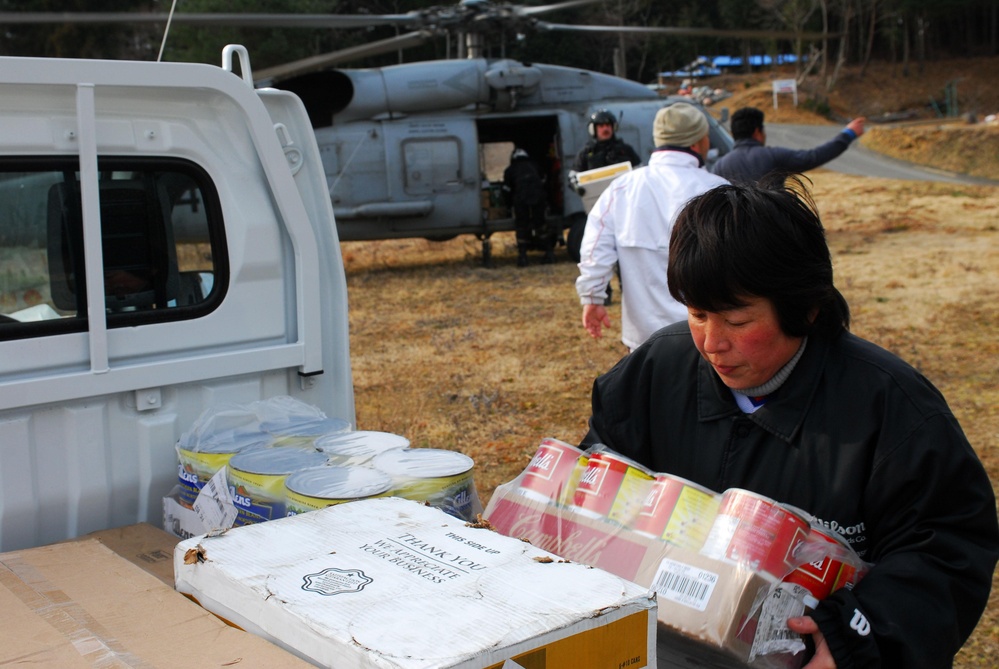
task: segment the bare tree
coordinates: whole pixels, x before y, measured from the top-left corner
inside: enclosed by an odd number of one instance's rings
[[[805,26],[819,8],[819,0],[757,0],[758,4],[763,8],[771,11],[780,22],[799,35],[805,32]],[[803,40],[799,37],[795,42],[795,52],[797,63],[797,69],[799,76],[802,71],[802,58]]]
[[[849,47],[850,27],[852,23],[853,11],[853,4],[848,0],[841,0],[838,7],[840,20],[839,39],[836,62],[835,66],[831,75],[827,77],[823,77],[826,83],[826,92],[832,92],[842,67],[846,63]],[[825,54],[829,54],[828,49]]]

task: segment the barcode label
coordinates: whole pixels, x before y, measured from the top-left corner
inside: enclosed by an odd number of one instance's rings
[[[662,561],[657,571],[652,587],[659,597],[700,611],[705,611],[715,586],[718,581],[718,575],[710,571],[666,558]]]
[[[237,511],[233,502],[226,480],[226,467],[224,466],[207,481],[195,500],[193,506],[209,535],[218,534],[232,527],[237,515]]]
[[[762,604],[757,627],[750,651],[750,662],[758,656],[787,653],[797,653],[805,649],[805,644],[800,635],[787,628],[787,618],[801,616],[806,612],[803,597],[808,591],[796,584],[779,583],[773,587]]]

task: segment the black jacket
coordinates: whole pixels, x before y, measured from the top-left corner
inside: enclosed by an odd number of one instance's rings
[[[546,200],[543,177],[537,165],[529,159],[520,158],[511,162],[504,172],[503,183],[503,190],[508,193],[514,206],[536,206],[545,204]]]
[[[755,139],[744,139],[736,141],[733,149],[715,162],[712,168],[712,172],[727,179],[733,183],[755,183],[768,174],[774,172],[785,174],[801,173],[818,167],[832,160],[845,152],[855,137],[851,131],[844,130],[828,142],[812,149],[802,150],[765,146]]]
[[[628,144],[615,136],[605,141],[592,140],[577,154],[573,169],[577,171],[584,171],[624,162],[631,162],[633,167],[639,166],[642,162],[636,151]]]
[[[687,324],[683,321],[661,330],[594,383],[590,429],[583,445],[601,442],[657,471],[673,473],[720,492],[731,487],[745,488],[804,509],[849,540],[860,555],[875,566],[853,591],[841,589],[822,602],[812,615],[819,625],[839,667],[948,667],[984,611],[999,550],[995,497],[988,477],[941,394],[918,371],[888,352],[847,332],[830,341],[812,336],[790,376],[762,409],[743,415],[726,386],[696,350]],[[854,628],[859,614],[870,622],[870,635],[860,635]]]

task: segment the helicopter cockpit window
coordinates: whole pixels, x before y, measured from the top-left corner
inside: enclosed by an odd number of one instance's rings
[[[218,195],[206,173],[184,160],[99,160],[99,185],[100,239],[105,316],[109,328],[192,318],[205,314],[219,304],[228,276]],[[0,163],[0,340],[86,330],[88,304],[81,185],[75,158]]]
[[[403,154],[405,166],[405,189],[408,194],[417,195],[458,189],[462,189],[462,175],[458,140],[436,138],[424,140],[420,139],[406,141],[403,145]]]

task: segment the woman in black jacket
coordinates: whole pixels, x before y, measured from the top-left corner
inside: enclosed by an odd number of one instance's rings
[[[887,351],[848,332],[850,308],[833,283],[831,258],[820,220],[807,196],[779,185],[720,186],[692,200],[678,217],[671,239],[668,284],[673,297],[688,307],[688,322],[665,327],[594,383],[590,429],[583,445],[602,443],[656,471],[673,473],[717,491],[741,487],[800,508],[843,536],[873,568],[853,590],[841,589],[824,599],[811,614],[789,620],[789,629],[811,637],[813,654],[805,669],[840,667],[949,667],[986,606],[999,548],[995,498],[988,476],[940,392],[914,368]]]

